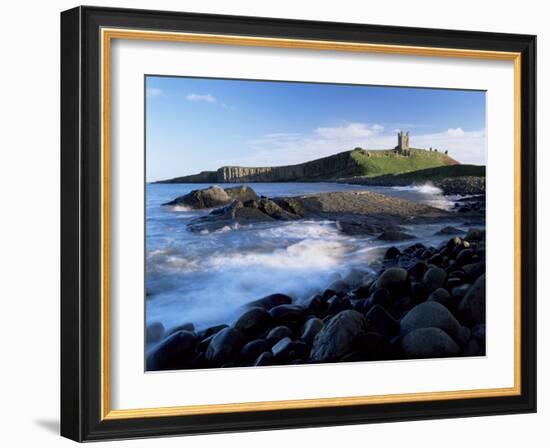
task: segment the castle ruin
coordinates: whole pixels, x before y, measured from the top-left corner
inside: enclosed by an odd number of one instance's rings
[[[400,131],[397,136],[398,138],[398,145],[394,148],[396,153],[406,156],[410,156],[409,137],[409,132],[406,132]]]

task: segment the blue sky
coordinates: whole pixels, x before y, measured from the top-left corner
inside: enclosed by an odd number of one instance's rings
[[[409,131],[411,146],[423,148],[432,147],[448,151],[451,156],[463,163],[485,164],[485,92],[346,85],[188,78],[147,76],[146,81],[146,142],[147,182],[214,169],[224,165],[256,166],[293,164],[341,152],[359,146],[369,149],[386,149],[396,145],[396,132],[401,129]]]

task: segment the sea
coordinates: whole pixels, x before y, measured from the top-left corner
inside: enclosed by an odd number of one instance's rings
[[[323,290],[336,279],[356,273],[369,274],[389,246],[397,244],[380,241],[371,236],[351,236],[341,233],[332,221],[306,220],[228,226],[213,232],[193,233],[186,228],[191,220],[209,213],[211,210],[194,210],[179,206],[167,206],[161,205],[195,189],[207,188],[211,184],[146,184],[146,325],[159,321],[167,330],[190,321],[198,330],[222,323],[231,324],[241,313],[246,303],[273,293],[286,293],[299,302]],[[324,192],[366,190],[415,201],[446,210],[452,209],[458,197],[444,196],[439,189],[430,184],[404,187],[376,187],[325,182],[321,183],[248,183],[258,194],[269,197],[292,196]],[[448,237],[434,235],[442,227],[449,225],[468,230],[458,218],[451,221],[405,227],[406,231],[416,236],[416,240],[403,242],[404,246],[419,242],[436,245]]]

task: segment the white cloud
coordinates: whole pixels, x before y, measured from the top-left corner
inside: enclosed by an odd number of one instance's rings
[[[392,131],[384,133],[381,125],[371,125],[363,123],[351,123],[338,127],[322,127],[314,129],[308,133],[291,133],[279,132],[267,134],[248,142],[250,152],[247,156],[237,159],[220,161],[225,165],[260,166],[273,166],[299,163],[338,153],[358,147],[369,149],[389,149],[395,147],[397,143],[396,133]],[[465,131],[460,128],[449,128],[448,130],[429,134],[410,134],[410,146],[418,148],[436,148],[440,151],[448,150],[450,156],[462,163],[485,164],[485,134],[484,130],[476,131]]]
[[[218,101],[217,100],[213,95],[209,94],[203,94],[191,93],[186,96],[186,100],[193,102],[200,102],[215,103]]]
[[[450,128],[447,130],[447,134],[452,137],[457,137],[462,136],[464,135],[464,131],[460,127],[458,128]]]
[[[163,93],[162,89],[158,88],[150,87],[146,89],[146,93],[147,97],[152,98],[157,97],[162,95]]]

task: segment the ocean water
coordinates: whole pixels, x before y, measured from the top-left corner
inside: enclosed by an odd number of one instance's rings
[[[367,236],[347,236],[338,231],[333,222],[308,220],[266,223],[241,226],[236,225],[205,234],[191,233],[185,226],[190,220],[209,213],[209,210],[190,210],[183,207],[162,206],[162,204],[198,188],[206,188],[211,184],[147,184],[146,189],[146,323],[161,322],[167,329],[190,321],[199,329],[222,323],[232,323],[240,314],[244,304],[272,293],[286,293],[301,301],[326,288],[338,275],[345,277],[351,274],[368,274],[387,248],[396,243],[386,243]],[[332,183],[251,183],[250,185],[258,194],[270,197],[299,195],[319,192],[367,190],[421,202],[444,209],[450,209],[454,204],[454,198],[443,196],[440,190],[430,185],[405,187],[370,187]],[[407,245],[419,241],[436,245],[446,237],[433,236],[444,225],[460,226],[460,220],[453,222],[407,227],[419,239],[403,243]]]

